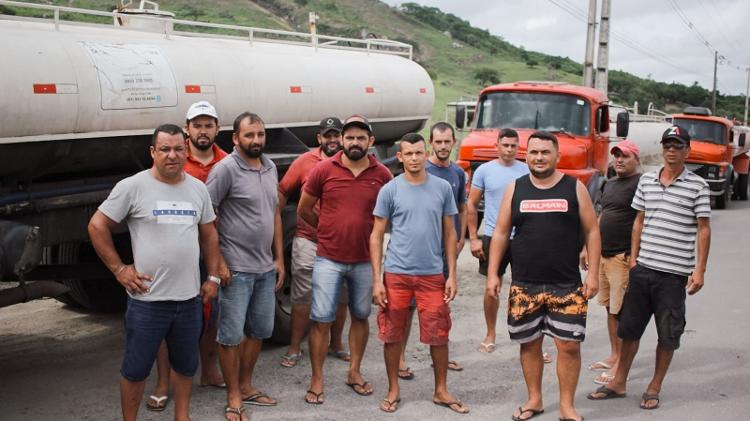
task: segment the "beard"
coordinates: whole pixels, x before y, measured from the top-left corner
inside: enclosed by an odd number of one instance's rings
[[[366,151],[362,148],[358,146],[351,146],[349,149],[345,148],[343,149],[344,153],[347,157],[348,158],[353,161],[357,161],[361,159],[366,156]]]
[[[197,149],[203,151],[205,151],[211,148],[214,142],[208,138],[206,137],[201,137],[196,140],[192,138],[190,138],[190,140],[191,144]],[[200,143],[201,140],[205,140],[208,142],[206,143]]]
[[[452,150],[448,150],[446,151],[437,151],[435,152],[435,156],[441,161],[446,161],[450,159],[451,151]]]
[[[263,153],[264,148],[262,145],[252,144],[246,147],[244,145],[240,145],[240,146],[242,150],[248,157],[253,158],[259,158]]]
[[[529,170],[531,174],[537,178],[541,179],[545,179],[549,177],[555,173],[556,169],[553,167],[551,167],[547,169],[542,171],[536,170],[530,167]]]
[[[323,144],[321,147],[322,152],[328,157],[331,157],[337,153],[341,150],[342,150],[342,146],[340,143],[336,142],[330,142]]]

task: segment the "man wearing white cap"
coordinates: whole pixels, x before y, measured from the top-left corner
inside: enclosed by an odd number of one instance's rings
[[[618,318],[629,279],[631,238],[633,223],[638,212],[630,206],[641,175],[639,171],[639,158],[640,152],[638,146],[629,140],[623,140],[611,149],[613,159],[612,163],[616,176],[607,181],[603,188],[601,203],[602,209],[599,218],[599,222],[602,244],[599,277],[599,286],[598,303],[607,309],[607,324],[611,350],[610,356],[588,366],[591,371],[604,371],[593,379],[595,383],[606,384],[613,378],[616,371],[622,342],[617,336]],[[586,249],[581,252],[581,265],[584,270],[588,270]]]

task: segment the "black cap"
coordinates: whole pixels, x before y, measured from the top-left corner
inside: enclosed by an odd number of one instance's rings
[[[348,117],[345,122],[341,131],[345,131],[348,127],[357,127],[361,128],[365,130],[370,134],[372,134],[372,128],[367,118],[363,116],[359,115],[353,115]]]
[[[667,140],[675,140],[680,142],[688,146],[690,145],[690,136],[687,130],[682,127],[678,125],[674,125],[663,132],[661,143],[665,143]]]
[[[342,131],[342,124],[341,120],[336,117],[328,117],[321,120],[319,126],[319,134],[323,135],[333,130],[340,132]]]

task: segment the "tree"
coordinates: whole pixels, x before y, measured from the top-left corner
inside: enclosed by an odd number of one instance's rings
[[[531,58],[530,58],[526,60],[526,63],[527,67],[532,68],[533,68],[539,64],[535,59]]]
[[[488,68],[480,68],[475,70],[473,76],[478,81],[480,85],[487,85],[496,84],[500,83],[501,79],[500,73],[496,69]]]

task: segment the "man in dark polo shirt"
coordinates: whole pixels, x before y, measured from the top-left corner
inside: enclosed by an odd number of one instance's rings
[[[559,386],[559,421],[580,421],[584,418],[578,414],[573,402],[581,366],[580,343],[584,340],[587,314],[587,300],[597,294],[600,251],[600,237],[593,205],[585,186],[573,177],[564,174],[555,168],[560,157],[557,138],[549,132],[535,131],[528,139],[526,160],[531,174],[519,178],[509,184],[504,194],[490,247],[487,288],[490,295],[496,298],[501,290],[498,269],[513,230],[513,244],[510,250],[513,267],[509,294],[507,322],[511,340],[520,344],[520,359],[529,398],[513,412],[512,420],[527,420],[543,412],[542,388],[543,360],[542,346],[544,335],[553,336],[557,351],[557,374]],[[591,267],[582,285],[579,265],[581,234],[585,242]]]
[[[591,401],[625,397],[628,374],[639,346],[639,342],[653,314],[658,336],[654,374],[641,398],[640,407],[647,410],[657,409],[660,402],[659,394],[675,350],[680,347],[680,339],[685,327],[685,308],[686,292],[692,296],[703,288],[710,243],[710,194],[707,181],[686,169],[685,161],[690,151],[690,137],[687,130],[679,126],[673,126],[664,132],[661,140],[664,164],[660,169],[646,173],[640,179],[632,204],[637,213],[632,232],[629,286],[624,298],[618,329],[618,337],[622,339],[621,354],[615,378],[587,396]]]
[[[331,324],[334,320],[343,282],[347,282],[351,320],[349,343],[351,358],[346,383],[359,395],[369,395],[373,393],[372,385],[364,380],[360,368],[369,334],[368,318],[371,311],[372,289],[372,275],[369,250],[369,238],[373,225],[372,213],[380,188],[392,178],[389,170],[366,152],[374,142],[371,126],[363,116],[352,116],[347,119],[342,130],[342,140],[343,150],[315,167],[306,180],[298,206],[298,216],[317,229],[318,245],[312,278],[312,296],[310,316],[312,323],[309,340],[312,374],[310,386],[305,396],[305,402],[312,404],[323,404],[324,384],[323,367]],[[315,204],[320,202],[320,214],[314,212]]]

